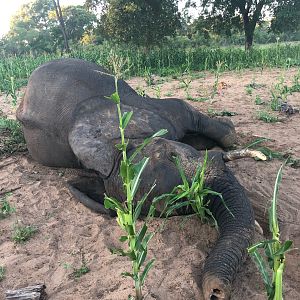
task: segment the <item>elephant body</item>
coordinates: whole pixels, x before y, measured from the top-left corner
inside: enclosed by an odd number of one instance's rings
[[[97,180],[86,179],[73,182],[70,190],[83,203],[99,212],[103,212],[103,193],[124,200],[123,187],[119,176],[120,152],[115,146],[120,142],[119,123],[116,104],[107,98],[115,92],[114,78],[109,72],[95,64],[76,59],[62,59],[46,63],[34,71],[29,80],[26,92],[17,112],[17,118],[21,121],[28,148],[33,159],[47,166],[65,167],[90,169],[96,172]],[[181,184],[181,178],[172,157],[178,156],[189,179],[191,179],[204,156],[203,150],[217,144],[223,148],[231,146],[235,141],[236,135],[232,123],[222,120],[212,119],[199,112],[180,99],[156,99],[140,97],[124,80],[118,80],[118,89],[121,100],[121,111],[133,111],[133,116],[125,131],[126,139],[129,139],[128,151],[129,155],[143,140],[163,128],[168,130],[167,135],[155,139],[141,151],[140,157],[145,156],[151,158],[143,173],[140,187],[136,195],[137,200],[143,196],[156,180],[156,186],[150,196],[148,201],[161,194],[170,192],[176,185]],[[213,190],[222,193],[228,209],[224,205],[217,197],[209,199],[209,206],[220,227],[220,238],[207,259],[204,268],[202,282],[205,299],[228,299],[231,283],[245,255],[252,238],[254,225],[253,211],[243,189],[230,171],[226,166],[221,152],[209,151],[209,164],[206,174],[205,184]],[[151,204],[147,202],[145,209]]]

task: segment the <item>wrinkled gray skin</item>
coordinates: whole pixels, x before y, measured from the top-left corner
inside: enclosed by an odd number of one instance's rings
[[[82,203],[99,212],[104,212],[103,203],[103,192],[119,199],[124,199],[122,184],[118,175],[121,156],[115,145],[120,142],[116,105],[105,97],[111,95],[115,90],[113,77],[104,69],[94,64],[75,59],[61,59],[44,64],[33,72],[30,78],[24,98],[17,112],[17,117],[22,123],[27,145],[32,158],[44,165],[60,167],[83,168],[92,170],[99,176],[92,178],[80,178],[72,183],[70,190]],[[122,111],[133,111],[133,117],[126,130],[126,138],[130,138],[129,155],[140,142],[162,128],[168,129],[168,133],[162,138],[157,138],[142,151],[141,155],[151,158],[142,176],[142,181],[137,196],[137,200],[146,193],[156,180],[157,186],[150,196],[148,202],[155,196],[169,192],[181,182],[173,157],[178,156],[188,177],[192,177],[198,164],[203,158],[204,152],[198,151],[217,145],[225,149],[234,143],[236,136],[232,123],[210,118],[200,113],[183,101],[176,99],[162,99],[142,98],[123,81],[119,80],[118,84]],[[210,162],[206,175],[205,185],[222,194],[227,206],[234,216],[233,218],[218,198],[210,199],[209,207],[217,221],[220,229],[220,237],[205,263],[201,282],[205,299],[228,299],[230,295],[230,288],[235,275],[245,256],[247,248],[251,242],[254,225],[253,211],[243,189],[223,161],[222,152],[209,151]],[[186,209],[177,214],[189,213]]]

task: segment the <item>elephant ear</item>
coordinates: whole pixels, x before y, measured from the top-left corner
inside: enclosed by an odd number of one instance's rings
[[[97,126],[96,126],[87,120],[82,119],[75,123],[72,129],[69,134],[69,143],[75,155],[83,166],[89,169],[97,171],[100,173],[101,178],[105,179],[110,175],[114,167],[114,166],[118,152],[108,135],[102,134],[102,130]]]

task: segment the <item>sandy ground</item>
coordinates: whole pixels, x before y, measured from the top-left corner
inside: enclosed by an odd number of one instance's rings
[[[119,246],[118,237],[122,234],[115,220],[92,212],[74,199],[65,186],[66,181],[84,171],[44,167],[31,160],[27,152],[0,159],[0,196],[13,189],[12,195],[7,198],[16,209],[16,213],[0,222],[0,266],[6,266],[6,276],[0,283],[0,299],[4,299],[4,291],[37,283],[45,283],[50,300],[66,300],[97,299],[110,300],[127,299],[127,295],[133,292],[131,280],[121,277],[121,272],[129,271],[130,264],[126,259],[109,254],[109,248]],[[156,257],[155,267],[150,271],[144,290],[149,300],[203,299],[198,283],[204,261],[218,236],[215,229],[200,223],[196,217],[189,218],[183,225],[181,217],[174,217],[167,222],[163,231],[159,232],[150,244],[149,258]],[[243,71],[239,73],[223,73],[219,80],[227,84],[214,99],[203,102],[188,102],[205,113],[208,109],[233,111],[239,113],[231,118],[239,134],[241,146],[259,136],[273,139],[269,144],[274,149],[290,153],[300,158],[300,114],[288,117],[278,114],[282,121],[277,123],[265,123],[256,119],[256,111],[263,108],[254,104],[255,95],[260,95],[263,100],[270,101],[270,89],[280,76],[284,76],[289,85],[298,69],[285,70]],[[277,171],[281,163],[277,160],[266,162],[259,162],[249,159],[244,159],[229,164],[234,173],[246,190],[255,210],[256,218],[265,231],[265,237],[256,233],[256,240],[268,238],[267,211],[269,206]],[[280,191],[278,210],[282,240],[293,239],[295,248],[300,248],[300,170],[285,166]],[[232,299],[266,299],[263,283],[253,262],[248,258],[242,267],[233,286]],[[285,299],[300,299],[300,250],[293,250],[287,255],[284,288]],[[148,87],[143,78],[135,78],[128,81],[135,88],[144,89],[147,94],[154,96],[159,92],[161,97],[171,96],[184,99],[186,94],[179,81],[170,79],[153,87]],[[25,244],[17,245],[11,240],[12,229],[17,220],[23,224],[36,226],[39,232]],[[214,75],[201,73],[201,77],[192,81],[189,93],[194,97],[206,97],[210,94],[214,79]],[[66,264],[78,269],[81,265],[82,252],[91,271],[77,279],[71,278],[72,268],[66,268]],[[2,96],[0,107],[4,115],[13,116],[14,110]],[[265,86],[253,90],[253,95],[247,95],[245,85],[254,82]],[[299,92],[288,96],[288,103],[300,107]],[[151,222],[150,226],[154,231],[164,221],[156,219]],[[156,84],[161,78],[155,78]]]

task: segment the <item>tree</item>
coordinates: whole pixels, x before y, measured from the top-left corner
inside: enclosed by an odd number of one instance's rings
[[[193,29],[193,31],[195,31],[204,36],[204,38],[209,39],[211,33],[221,36],[231,37],[233,33],[234,33],[242,31],[243,25],[239,16],[233,17],[228,20],[225,23],[223,16],[221,15],[213,15],[215,16],[211,16],[203,17],[205,16],[200,16],[190,25]]]
[[[17,54],[30,51],[35,51],[38,49],[46,52],[50,52],[52,47],[49,29],[48,14],[49,10],[53,9],[52,3],[47,0],[39,0],[35,2],[22,5],[18,12],[11,18],[10,26],[10,30],[8,34],[3,38],[3,48],[9,52]]]
[[[1,49],[9,53],[19,54],[29,52],[53,52],[60,48],[64,45],[64,40],[61,32],[61,28],[57,19],[53,1],[45,0],[36,0],[36,1],[23,5],[20,9],[11,19],[10,31],[2,40],[0,44]],[[83,36],[85,35],[85,40],[88,41],[86,34],[90,34],[93,30],[96,17],[93,13],[89,12],[82,6],[69,6],[67,7],[61,7],[61,11],[64,16],[65,30],[67,36],[68,34],[70,42],[74,44],[80,42]]]
[[[213,15],[218,14],[223,16],[224,20],[229,20],[239,15],[240,15],[243,21],[243,25],[245,37],[245,49],[248,50],[252,48],[253,42],[254,31],[257,24],[263,17],[263,10],[267,5],[271,5],[275,0],[218,0],[214,1],[210,0],[203,0],[202,3],[202,7],[212,6],[212,9],[210,13],[206,8],[206,14],[211,14]]]
[[[64,16],[65,30],[66,35],[71,43],[75,44],[82,40],[84,35],[86,41],[88,35],[92,35],[92,32],[94,28],[94,24],[97,20],[95,15],[93,13],[89,12],[82,6],[68,6],[62,8],[62,12]],[[51,28],[51,33],[56,45],[60,45],[63,41],[62,36],[60,33],[61,29],[60,25],[56,25]],[[55,20],[57,14],[52,11],[52,12],[49,13],[49,19]]]
[[[273,18],[271,22],[271,27],[272,31],[277,32],[288,32],[292,33],[296,32],[300,30],[300,1],[298,0],[284,0],[278,3],[280,4],[274,9],[274,14]]]
[[[66,33],[66,31],[64,19],[62,13],[62,11],[60,5],[59,0],[52,0],[54,5],[57,18],[59,22],[61,31],[63,36],[64,42],[64,44],[66,52],[70,52],[69,44],[68,41],[68,37]]]
[[[243,22],[243,26],[245,37],[245,49],[248,50],[252,47],[253,43],[254,30],[258,22],[262,19],[263,15],[263,9],[268,6],[271,8],[279,1],[273,0],[201,0],[200,4],[204,10],[204,16],[222,16],[224,22],[228,24],[230,21],[238,15],[242,18]],[[190,5],[195,4],[188,0],[187,4]]]
[[[162,42],[165,36],[172,36],[180,26],[180,16],[178,12],[177,4],[177,0],[164,0],[160,1],[156,0],[149,1],[133,0],[108,0],[104,6],[104,13],[102,14],[100,24],[102,31],[106,37],[114,39],[120,42],[128,42],[139,46],[143,46],[147,48],[152,45],[159,44]]]

